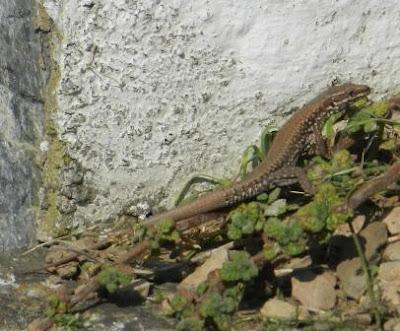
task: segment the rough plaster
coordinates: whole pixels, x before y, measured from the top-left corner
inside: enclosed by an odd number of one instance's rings
[[[300,106],[333,82],[353,81],[370,84],[379,97],[400,90],[400,7],[397,0],[380,1],[376,0],[364,1],[274,0],[244,1],[222,0],[149,0],[145,1],[117,0],[44,0],[44,5],[63,37],[56,59],[60,67],[61,80],[57,92],[59,110],[56,119],[59,137],[77,166],[61,173],[63,184],[59,196],[61,213],[69,216],[74,226],[105,220],[124,212],[141,215],[160,204],[170,205],[173,197],[190,175],[201,172],[217,176],[234,174],[238,169],[240,154],[247,145],[256,142],[262,128],[273,119],[279,123],[286,118],[293,106]],[[80,195],[82,191],[91,193],[83,199]]]
[[[44,74],[40,67],[41,50],[39,34],[35,32],[32,20],[34,13],[32,0],[8,0],[0,3],[0,250],[6,250],[25,245],[33,241],[35,234],[35,205],[40,175],[38,165],[40,154],[38,146],[43,134],[43,118],[41,94],[41,90],[44,83]]]

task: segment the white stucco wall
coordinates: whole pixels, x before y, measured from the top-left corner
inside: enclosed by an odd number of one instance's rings
[[[221,0],[95,0],[44,0],[44,4],[63,37],[57,60],[61,70],[61,82],[57,92],[59,111],[57,118],[59,137],[67,146],[69,154],[80,163],[83,180],[79,185],[89,188],[94,195],[89,202],[76,203],[74,195],[68,197],[70,203],[75,204],[73,219],[74,225],[107,219],[123,210],[141,214],[159,202],[168,205],[187,178],[198,172],[219,176],[234,174],[238,169],[240,154],[246,146],[257,141],[260,131],[271,119],[280,122],[286,119],[292,106],[300,106],[334,81],[344,82],[349,80],[370,85],[378,97],[400,91],[400,3],[396,0],[331,1],[311,0],[269,0],[247,1]]]

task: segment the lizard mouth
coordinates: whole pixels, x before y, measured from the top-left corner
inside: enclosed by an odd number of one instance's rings
[[[363,99],[367,100],[368,99],[366,94],[364,93],[360,93],[358,94],[350,97],[350,100],[355,101],[363,100]]]
[[[333,101],[333,105],[336,106],[342,105],[344,104],[353,103],[358,101],[363,100],[367,101],[368,99],[366,94],[364,93],[360,93],[356,94],[350,95],[348,97],[340,100],[341,101],[337,100]]]
[[[365,92],[361,92],[357,93],[353,92],[351,93],[350,93],[348,97],[343,99],[340,101],[336,101],[335,104],[352,102],[356,102],[362,100],[368,101],[367,93]]]

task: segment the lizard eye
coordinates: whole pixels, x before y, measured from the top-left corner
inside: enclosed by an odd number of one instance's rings
[[[353,90],[349,92],[349,96],[352,97],[354,97],[356,95],[355,90],[354,92]]]

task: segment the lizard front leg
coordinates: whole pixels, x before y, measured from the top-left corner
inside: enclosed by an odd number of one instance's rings
[[[322,126],[318,126],[313,128],[313,131],[312,135],[313,139],[312,146],[312,154],[319,155],[324,157],[328,159],[330,158],[332,154],[332,150],[329,145],[327,139],[325,139],[322,135]]]

